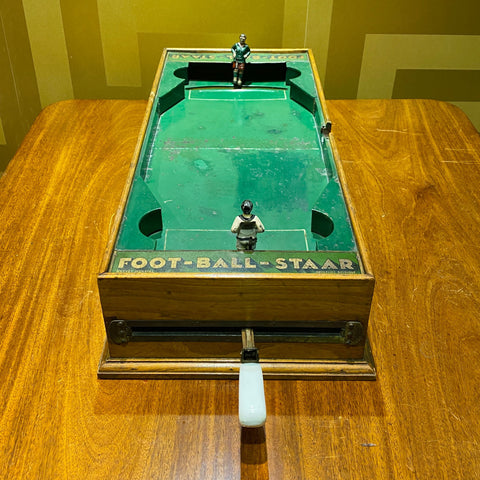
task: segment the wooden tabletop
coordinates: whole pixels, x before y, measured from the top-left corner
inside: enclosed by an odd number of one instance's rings
[[[462,112],[448,103],[415,100],[329,101],[328,106],[349,189],[376,279],[369,334],[379,375],[376,382],[334,381],[267,381],[265,387],[268,417],[265,430],[240,430],[237,415],[237,380],[98,380],[96,374],[105,336],[96,280],[146,105],[143,101],[101,101],[72,101],[54,104],[41,113],[0,182],[0,366],[1,413],[0,434],[0,477],[6,479],[313,479],[475,479],[480,471],[480,137]]]

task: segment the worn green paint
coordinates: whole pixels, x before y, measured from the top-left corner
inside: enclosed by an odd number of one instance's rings
[[[329,141],[318,132],[324,121],[311,67],[305,54],[297,54],[285,59],[291,78],[286,81],[258,82],[236,91],[230,84],[210,81],[188,81],[178,74],[180,68],[186,68],[189,61],[228,61],[224,53],[195,55],[170,53],[165,64],[134,179],[116,247],[116,251],[222,251],[235,249],[235,237],[229,230],[243,200],[249,197],[254,203],[254,213],[260,217],[267,230],[258,236],[257,250],[288,252],[283,255],[286,259],[289,251],[305,251],[352,252],[357,266],[356,245],[341,190]],[[334,222],[333,232],[326,238],[311,232],[312,209],[325,213]],[[269,54],[261,54],[261,61],[269,62]],[[272,61],[279,62],[279,56],[270,56]],[[139,224],[144,226],[142,234]]]

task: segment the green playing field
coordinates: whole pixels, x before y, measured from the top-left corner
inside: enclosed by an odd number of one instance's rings
[[[160,90],[150,122],[117,244],[116,250],[234,250],[236,240],[230,228],[243,200],[250,199],[254,205],[253,213],[259,216],[267,231],[259,235],[257,250],[293,251],[356,251],[356,246],[328,142],[320,132],[322,117],[309,64],[302,60],[287,62],[288,68],[295,68],[297,79],[249,82],[241,89],[234,89],[230,83],[213,80],[179,80],[178,71],[184,64],[167,61]],[[333,232],[325,237],[312,232],[312,209],[324,212],[333,222]],[[169,103],[168,108],[159,106],[166,97]],[[305,108],[310,97],[314,108]],[[299,92],[308,100],[298,101]]]

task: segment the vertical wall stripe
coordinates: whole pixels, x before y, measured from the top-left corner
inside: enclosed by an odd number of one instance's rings
[[[137,87],[141,86],[141,71],[136,22],[135,9],[132,0],[98,0],[97,4],[101,38],[105,67],[107,86],[128,86]]]
[[[283,31],[282,40],[282,47],[287,48],[302,48],[305,36],[305,22],[307,15],[307,0],[285,0],[284,5]]]
[[[0,117],[0,145],[6,145],[6,140],[5,133],[4,133],[2,120]]]
[[[333,6],[333,0],[318,0],[309,3],[308,14],[305,38],[306,36],[305,47],[312,49],[314,54],[317,67],[320,78],[323,84],[327,67],[327,61]]]
[[[285,0],[284,7],[285,11],[283,29],[282,47],[286,48],[299,47],[312,48],[319,73],[322,83],[325,77],[330,34],[330,30],[333,8],[333,0]]]
[[[308,23],[309,18],[310,6],[310,0],[307,0],[306,7],[306,11],[305,22],[304,31],[305,29],[304,38],[303,47],[308,47],[308,43],[307,45],[308,39],[308,27],[309,21]]]
[[[62,19],[60,0],[47,0],[40,2],[36,0],[23,0],[23,5],[37,81],[41,105],[44,107],[59,100],[70,99],[74,97]]]

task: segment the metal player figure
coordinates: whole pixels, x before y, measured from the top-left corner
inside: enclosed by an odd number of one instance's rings
[[[257,233],[263,233],[265,230],[264,226],[259,218],[251,213],[254,204],[249,200],[244,200],[241,205],[241,207],[243,214],[236,217],[231,228],[231,232],[236,234],[237,241],[236,246],[238,251],[252,251],[255,249],[257,241]]]
[[[231,51],[232,51],[233,63],[232,62],[233,70],[233,83],[237,88],[241,88],[243,81],[243,77],[246,60],[250,54],[250,48],[245,42],[247,37],[244,33],[239,36],[239,42],[233,45]]]

